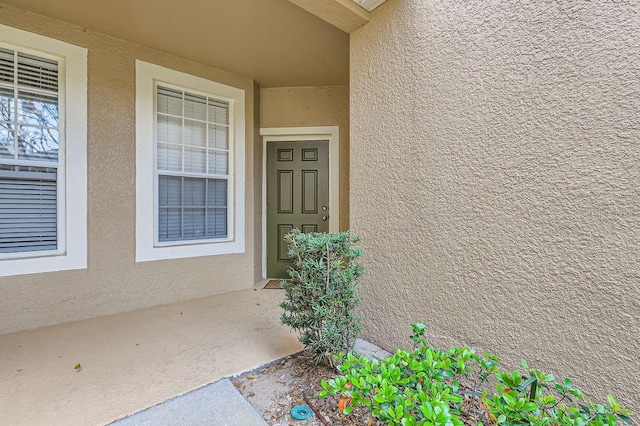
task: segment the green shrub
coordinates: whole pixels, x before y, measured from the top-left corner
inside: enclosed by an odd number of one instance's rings
[[[314,353],[316,365],[324,361],[332,365],[334,360],[333,355],[351,350],[362,329],[360,317],[354,312],[359,301],[356,287],[358,278],[364,274],[364,268],[355,261],[361,255],[361,251],[354,245],[360,240],[357,236],[348,232],[332,234],[326,233],[316,233],[304,234],[296,229],[285,237],[294,266],[289,268],[289,279],[282,282],[282,286],[286,291],[286,300],[280,305],[285,311],[280,320],[300,333],[299,341]]]
[[[612,396],[608,395],[608,405],[595,404],[586,400],[582,392],[568,379],[557,384],[554,378],[528,366],[526,362],[522,361],[524,372],[516,371],[509,373],[500,370],[498,358],[486,353],[482,357],[470,348],[452,348],[446,351],[429,347],[424,338],[425,324],[412,324],[415,333],[411,336],[415,346],[413,350],[397,350],[393,356],[377,361],[349,354],[336,356],[341,363],[338,368],[342,376],[323,382],[319,397],[323,398],[330,394],[340,394],[340,409],[348,415],[354,406],[365,405],[374,417],[388,425],[444,425],[461,426],[465,424],[532,425],[616,425],[619,419],[630,425],[633,411],[622,409]],[[495,385],[495,391],[489,391],[491,384]]]

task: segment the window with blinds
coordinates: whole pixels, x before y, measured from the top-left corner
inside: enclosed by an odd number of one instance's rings
[[[56,250],[58,246],[58,190],[59,113],[58,62],[18,51],[0,48],[0,254]]]
[[[157,85],[156,90],[156,161],[157,183],[157,228],[158,242],[187,241],[228,238],[228,200],[230,169],[229,120],[229,103],[214,98],[177,89]]]

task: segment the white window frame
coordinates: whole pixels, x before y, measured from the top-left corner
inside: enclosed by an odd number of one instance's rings
[[[136,60],[136,262],[238,253],[245,253],[245,190],[245,91],[240,89],[156,65]],[[229,103],[229,185],[227,210],[228,237],[223,239],[194,240],[169,242],[157,242],[158,214],[156,158],[156,127],[155,106],[157,85],[165,85],[198,94],[205,94]]]
[[[78,269],[85,269],[87,265],[87,49],[57,40],[0,24],[0,47],[48,58],[59,60],[59,127],[60,143],[58,157],[57,191],[58,195],[58,234],[57,250],[16,253],[7,253],[0,256],[0,276],[8,276]]]

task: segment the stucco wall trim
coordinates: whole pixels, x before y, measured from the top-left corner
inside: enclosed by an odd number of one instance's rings
[[[325,139],[329,139],[329,232],[339,232],[339,226],[340,198],[339,195],[339,153],[340,149],[339,126],[319,126],[317,127],[293,127],[271,128],[261,128],[260,133],[263,138],[263,146],[262,207],[262,276],[268,279],[266,271],[267,260],[266,256],[267,248],[266,228],[267,220],[267,189],[266,185],[267,181],[266,173],[267,167],[267,143],[277,141],[299,141]]]
[[[58,177],[58,197],[57,250],[51,251],[12,253],[0,256],[0,276],[9,276],[79,269],[87,269],[87,89],[88,85],[87,68],[87,49],[65,42],[0,24],[0,41],[6,43],[8,48],[56,58],[60,61],[59,82],[60,134],[65,136],[60,147],[57,171]]]
[[[245,190],[245,91],[243,90],[137,60],[136,65],[136,262],[166,259],[237,253],[244,253],[245,249]],[[156,198],[155,149],[154,122],[154,81],[161,81],[197,91],[205,91],[229,102],[231,110],[230,115],[230,144],[234,168],[230,171],[231,187],[235,189],[230,191],[229,198],[230,215],[233,219],[229,221],[228,239],[217,241],[183,241],[171,245],[158,243],[156,236],[157,223]]]

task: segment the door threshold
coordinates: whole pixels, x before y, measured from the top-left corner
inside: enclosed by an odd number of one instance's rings
[[[285,280],[281,278],[276,278],[274,279],[269,279],[267,283],[263,288],[264,289],[276,289],[278,290],[283,289],[280,286],[281,281]]]

